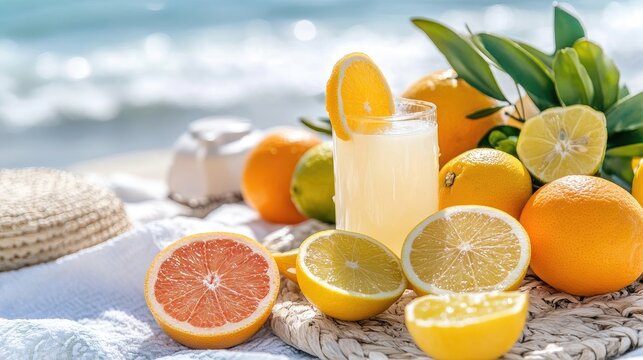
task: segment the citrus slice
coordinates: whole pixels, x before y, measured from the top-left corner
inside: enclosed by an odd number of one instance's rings
[[[258,242],[238,234],[216,232],[197,234],[183,238],[169,245],[154,258],[147,271],[144,293],[147,304],[153,316],[161,328],[177,342],[193,348],[227,348],[241,343],[256,333],[267,320],[277,296],[279,287],[279,275],[277,266],[269,252]]]
[[[284,276],[288,279],[296,283],[297,283],[296,270],[296,259],[299,252],[299,247],[282,253],[278,252],[273,252],[272,254],[275,261],[278,267],[280,274]]]
[[[597,111],[586,105],[572,105],[574,106],[551,108],[526,121],[519,136],[517,144],[517,152],[520,159],[532,175],[542,182],[547,183],[568,175],[593,175],[599,170],[605,154],[607,139],[606,119],[603,113]]]
[[[474,205],[464,205],[445,208],[424,220],[411,231],[407,237],[402,250],[402,264],[404,272],[416,293],[423,295],[428,293],[443,294],[466,292],[478,292],[513,289],[518,288],[526,273],[530,259],[530,245],[527,233],[518,221],[507,213],[490,207]]]
[[[392,115],[395,111],[394,101],[388,84],[380,70],[370,57],[362,53],[350,53],[338,61],[334,67],[327,83],[326,94],[326,108],[335,134],[342,140],[350,140],[351,132],[357,129],[361,131],[372,132],[388,125],[384,122],[372,121],[360,122],[360,118]]]
[[[337,230],[326,230],[312,235],[302,243],[297,261],[297,277],[301,291],[312,304],[325,314],[341,320],[352,321],[366,319],[384,311],[401,296],[407,286],[399,259],[384,245],[365,235]]]
[[[429,295],[417,298],[408,304],[405,309],[405,321],[409,332],[419,348],[435,359],[464,360],[480,360],[495,359],[510,350],[521,334],[526,321],[528,305],[527,294],[516,292],[497,293],[435,295]]]

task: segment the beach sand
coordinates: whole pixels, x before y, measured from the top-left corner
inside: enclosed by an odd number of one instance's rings
[[[83,173],[88,173],[106,176],[116,174],[126,174],[150,180],[166,181],[167,173],[171,163],[173,153],[169,150],[158,150],[131,152],[75,163],[68,167],[67,170]]]

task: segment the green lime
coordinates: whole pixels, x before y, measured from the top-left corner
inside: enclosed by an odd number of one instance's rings
[[[539,180],[546,183],[568,175],[593,175],[598,171],[603,161],[606,149],[607,137],[606,120],[604,114],[585,105],[572,105],[574,106],[550,108],[526,121],[519,136],[516,150],[520,159],[532,175]]]
[[[318,145],[308,150],[300,159],[295,169],[291,183],[291,187],[290,191],[293,202],[301,213],[307,217],[316,219],[331,224],[335,223],[335,205],[333,200],[334,192],[333,158],[332,145],[326,142]]]

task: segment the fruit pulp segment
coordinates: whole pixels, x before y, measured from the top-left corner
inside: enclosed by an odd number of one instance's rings
[[[519,154],[528,167],[534,171],[538,177],[547,180],[552,180],[566,175],[581,174],[591,175],[597,171],[603,157],[607,135],[604,118],[597,116],[595,112],[576,107],[569,107],[564,110],[551,110],[541,113],[542,120],[536,118],[527,122],[523,129],[523,140],[519,150]]]
[[[521,256],[521,247],[510,225],[500,219],[481,213],[462,212],[449,215],[449,218],[441,218],[427,225],[414,242],[410,255],[410,262],[420,280],[440,288],[458,292],[477,291],[491,291],[507,277],[508,273],[517,267]]]
[[[210,328],[223,326],[229,323],[237,323],[247,318],[257,309],[260,303],[270,293],[269,265],[265,258],[254,252],[250,247],[235,240],[219,240],[197,241],[185,245],[177,249],[161,264],[154,287],[155,298],[167,314],[179,321],[186,322],[196,327]]]
[[[430,320],[438,322],[450,323],[455,324],[459,322],[471,322],[473,319],[505,311],[516,307],[519,301],[524,301],[524,295],[511,293],[498,293],[496,294],[490,293],[459,294],[447,296],[431,296],[420,302],[413,309],[413,315],[416,320]]]
[[[412,132],[404,131],[396,133],[394,127],[381,134],[362,134],[354,133],[351,140],[347,141],[334,137],[335,153],[334,163],[335,175],[335,196],[337,228],[368,235],[389,247],[399,257],[405,237],[419,222],[438,209],[438,149],[437,130],[435,125],[425,124],[424,128]]]
[[[380,246],[367,240],[338,234],[334,234],[316,241],[308,246],[305,262],[307,268],[314,276],[335,287],[357,293],[364,294],[376,294],[394,291],[400,287],[400,281],[403,277],[399,262]]]

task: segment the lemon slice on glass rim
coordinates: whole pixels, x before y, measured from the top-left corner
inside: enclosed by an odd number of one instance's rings
[[[326,108],[335,134],[342,140],[350,140],[352,132],[356,129],[370,133],[389,125],[384,121],[371,120],[363,121],[367,118],[374,118],[393,115],[395,111],[395,106],[392,94],[389,86],[381,71],[368,55],[356,52],[348,54],[338,61],[334,66],[326,88]]]

